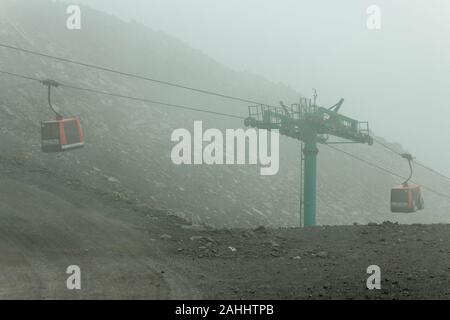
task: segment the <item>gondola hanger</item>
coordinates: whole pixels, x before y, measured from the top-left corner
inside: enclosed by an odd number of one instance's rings
[[[76,117],[74,118],[64,118],[53,106],[51,99],[52,88],[56,88],[60,86],[59,82],[49,79],[40,82],[48,88],[48,103],[51,110],[56,116],[56,120],[41,121],[41,133],[42,151],[47,153],[52,152],[61,152],[83,147],[84,145],[84,138],[81,126],[80,119]]]
[[[401,157],[407,160],[408,160],[408,162],[410,170],[410,174],[408,178],[403,183],[404,186],[408,186],[408,183],[411,179],[413,174],[413,170],[412,163],[413,159],[414,159],[411,154],[407,153],[403,153],[402,155],[401,153]]]
[[[415,212],[424,209],[424,200],[422,195],[422,191],[420,186],[411,184],[409,183],[413,175],[413,168],[412,164],[413,158],[411,154],[407,153],[404,153],[400,155],[409,162],[410,173],[407,179],[403,182],[401,186],[398,186],[391,189],[391,212],[400,213],[411,212]]]

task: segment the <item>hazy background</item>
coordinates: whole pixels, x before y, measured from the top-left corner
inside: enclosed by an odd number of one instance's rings
[[[377,39],[385,34],[386,22],[379,33],[366,30],[366,6],[358,14],[358,26],[354,37],[332,36],[340,26],[312,30],[315,19],[307,31],[289,26],[295,31],[285,38],[276,34],[288,34],[274,23],[274,32],[253,30],[252,20],[242,29],[260,36],[258,42],[235,29],[235,37],[219,38],[201,36],[200,31],[212,32],[207,21],[197,20],[199,33],[192,33],[190,42],[183,36],[139,23],[123,21],[102,11],[84,8],[82,31],[68,31],[66,27],[66,3],[49,0],[0,0],[0,42],[126,71],[275,104],[281,99],[293,102],[302,94],[311,96],[313,86],[319,90],[319,102],[327,107],[343,96],[348,101],[343,110],[350,116],[371,121],[375,132],[390,139],[402,142],[422,160],[433,166],[445,169],[444,129],[437,125],[446,117],[436,110],[444,108],[445,61],[437,43],[425,32],[421,46],[412,40],[404,43]],[[81,116],[87,143],[83,151],[56,155],[41,154],[38,122],[53,116],[48,109],[46,93],[40,85],[0,76],[0,154],[14,161],[18,158],[54,173],[59,171],[64,180],[82,180],[84,184],[125,200],[166,211],[196,223],[222,228],[266,226],[287,227],[299,225],[300,146],[295,139],[280,138],[280,171],[276,176],[262,177],[255,166],[174,166],[171,161],[169,137],[176,128],[189,128],[193,121],[201,119],[206,126],[223,129],[243,126],[242,121],[186,111],[65,89],[54,91],[54,104],[63,108],[65,114]],[[425,190],[426,210],[415,215],[393,215],[389,209],[389,189],[404,180],[323,146],[319,146],[318,175],[318,224],[330,225],[391,221],[402,223],[450,223],[448,199]],[[16,52],[1,48],[0,69],[45,79],[50,78],[80,86],[246,116],[246,104],[167,87]],[[402,176],[407,176],[410,170],[403,159],[378,145],[358,145],[339,146],[347,151]],[[414,177],[417,183],[445,194],[450,194],[449,182],[417,166]],[[177,12],[155,15],[174,20],[176,15],[191,16],[178,5]],[[265,7],[261,15],[281,17],[280,10]],[[387,42],[399,50],[373,49]],[[428,143],[421,143],[433,133],[431,128],[440,135]],[[345,21],[348,30],[351,20],[335,15],[333,19]],[[178,20],[180,33],[191,29]],[[401,38],[398,33],[386,33],[386,38]],[[305,40],[295,43],[296,34],[302,34]],[[312,15],[311,10],[304,12],[305,20]],[[211,26],[221,19],[212,17]],[[148,9],[137,7],[141,15]],[[232,18],[226,25],[236,26]],[[389,144],[400,151],[402,146]],[[271,81],[251,73],[262,74]],[[267,50],[253,49],[266,46]],[[277,82],[281,80],[292,88]],[[414,119],[424,119],[423,124]]]
[[[342,112],[361,120],[369,120],[373,130],[390,140],[400,142],[420,160],[450,175],[450,170],[447,165],[450,161],[448,120],[450,95],[449,85],[450,75],[450,2],[446,0],[418,1],[410,0],[384,1],[353,1],[245,0],[83,0],[70,2],[85,4],[128,20],[135,20],[179,38],[195,48],[199,49],[218,61],[236,70],[246,70],[289,85],[306,96],[311,96],[313,87],[318,89],[320,105],[332,105],[341,97],[347,99]],[[371,31],[366,28],[367,7],[375,3],[381,8],[382,20],[381,30]]]

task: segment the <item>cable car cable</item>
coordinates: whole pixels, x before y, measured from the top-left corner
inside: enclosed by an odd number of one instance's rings
[[[58,57],[51,55],[6,44],[0,43],[0,47],[17,51],[33,55],[55,60],[61,62],[77,65],[89,68],[107,72],[141,80],[148,81],[181,89],[219,97],[236,101],[254,104],[262,105],[266,105],[266,104],[252,100],[225,94],[204,89],[192,87],[172,82],[157,79],[131,73],[110,68],[99,66],[92,64],[81,62],[74,60],[66,58]]]
[[[450,181],[450,177],[447,176],[437,171],[436,170],[421,163],[416,160],[412,162],[416,163],[415,164],[425,169],[426,169],[431,172],[449,181]]]
[[[443,174],[430,167],[427,166],[421,163],[416,160],[413,160],[413,164],[414,163],[419,166],[447,180],[450,181],[450,177]],[[381,146],[397,155],[402,156],[402,154],[386,144],[375,138],[372,139]]]
[[[29,54],[59,61],[61,62],[73,64],[102,71],[118,74],[124,76],[138,79],[157,83],[186,90],[188,90],[204,94],[210,95],[242,102],[265,105],[273,107],[273,106],[252,100],[225,94],[203,89],[191,87],[171,82],[143,76],[109,68],[81,62],[67,58],[57,57],[52,55],[39,52],[14,46],[0,43],[0,47],[18,51]],[[416,161],[414,161],[415,164],[437,175],[450,181],[450,177],[447,176],[435,170]],[[383,143],[378,140],[374,139],[377,143],[398,155],[402,155],[399,152]],[[156,101],[151,103],[157,103]]]
[[[182,89],[219,97],[247,103],[267,105],[273,107],[270,105],[248,99],[220,93],[198,88],[191,87],[167,81],[152,78],[104,67],[99,66],[92,64],[85,63],[70,59],[58,57],[48,54],[43,53],[6,44],[0,43],[0,47],[7,49],[18,51],[29,54],[55,60],[62,62],[73,64],[99,70],[117,74],[124,76],[157,83]],[[450,177],[447,176],[435,170],[416,161],[413,162],[421,167],[430,171],[437,175],[450,181]],[[392,148],[383,143],[378,140],[374,139],[378,144],[399,155],[402,155]],[[154,104],[159,102],[150,102]]]
[[[121,98],[130,100],[155,104],[176,108],[216,115],[243,120],[246,118],[241,116],[226,113],[211,111],[204,109],[197,108],[178,104],[168,103],[144,98],[140,98],[127,95],[119,94],[93,89],[71,85],[66,84],[59,82],[59,87],[65,88],[93,93]],[[11,76],[30,80],[35,81],[42,83],[42,80],[37,78],[22,75],[6,71],[0,70],[0,74],[3,74]]]
[[[29,85],[34,84],[34,83],[27,81],[28,82],[23,82],[15,84],[1,85],[0,84],[1,89],[23,89],[24,86],[28,86]]]
[[[145,102],[154,104],[158,104],[171,107],[184,109],[199,112],[221,116],[244,120],[246,118],[237,115],[229,114],[201,109],[180,105],[162,102],[143,98],[139,98],[120,94],[116,94],[104,91],[64,84],[60,82],[60,86],[71,89],[84,91],[98,94],[105,95],[127,99],[135,101]],[[382,167],[348,152],[330,145],[324,144],[328,147],[334,150],[345,154],[355,159],[363,162],[369,165],[387,173],[402,179],[406,179],[406,178],[388,169]],[[41,83],[43,81],[41,79],[0,70],[0,74],[3,74],[15,77],[36,81]],[[450,196],[442,193],[424,185],[421,185],[426,189],[431,192],[437,195],[450,199]]]
[[[135,97],[127,95],[113,93],[105,91],[81,87],[70,85],[61,84],[61,87],[66,88],[104,95],[126,99],[131,100],[148,103],[155,104],[192,111],[199,112],[227,117],[243,120],[246,118],[241,116],[221,112],[211,111],[204,109],[197,108],[184,105],[170,103],[143,98]]]
[[[406,179],[406,177],[400,175],[390,170],[378,165],[371,162],[344,150],[338,148],[327,144],[324,144],[328,147],[334,150],[342,153],[345,154],[350,157],[367,164],[368,165],[385,172],[389,174],[397,177],[401,179]],[[418,184],[420,185],[425,189],[437,195],[445,198],[450,199],[450,195],[445,194],[438,191],[434,189],[419,183]],[[412,182],[417,183],[417,182],[412,181]]]
[[[377,138],[373,138],[374,141],[383,147],[395,154],[401,156],[402,154],[402,153],[394,149],[393,147],[389,146],[386,144],[382,142],[378,139]]]

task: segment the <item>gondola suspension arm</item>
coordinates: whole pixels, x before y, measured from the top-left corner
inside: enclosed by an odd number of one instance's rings
[[[56,81],[49,79],[41,81],[41,83],[46,86],[47,86],[48,90],[48,102],[49,106],[56,116],[56,120],[62,120],[63,118],[61,114],[55,110],[54,106],[52,105],[51,96],[51,91],[52,87],[59,87],[60,84]]]
[[[408,186],[408,183],[411,179],[413,175],[413,171],[412,162],[414,158],[413,158],[411,154],[407,153],[404,153],[400,156],[405,159],[408,160],[409,165],[410,169],[410,174],[408,178],[403,183],[404,186]]]

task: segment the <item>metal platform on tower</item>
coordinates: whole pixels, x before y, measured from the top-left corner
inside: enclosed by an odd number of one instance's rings
[[[338,112],[342,105],[344,100],[342,99],[335,105],[330,108],[321,107],[311,102],[311,99],[302,98],[298,103],[287,106],[280,101],[280,107],[276,107],[264,105],[249,106],[249,117],[245,119],[245,125],[261,129],[273,130],[277,129],[281,134],[304,142],[304,147],[302,151],[304,155],[304,173],[303,177],[304,181],[303,195],[304,211],[304,226],[316,226],[316,181],[317,167],[316,160],[318,152],[317,143],[327,144],[330,143],[365,143],[372,145],[374,140],[370,137],[369,123],[358,121],[343,115]],[[329,136],[333,136],[344,139],[347,141],[329,142]]]

